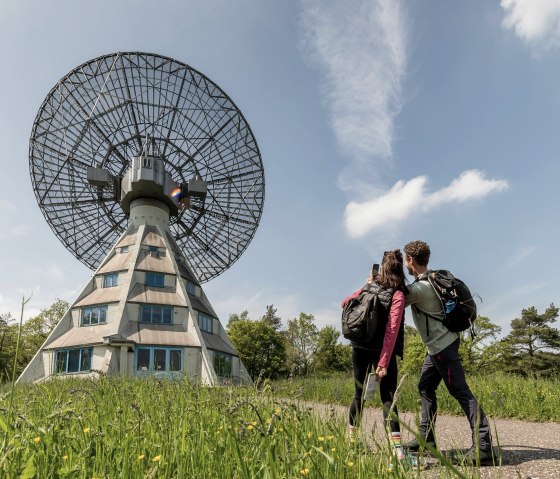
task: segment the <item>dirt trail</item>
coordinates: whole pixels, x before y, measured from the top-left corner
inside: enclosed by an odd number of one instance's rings
[[[490,418],[493,433],[501,449],[502,465],[498,467],[486,466],[479,468],[480,478],[560,479],[560,423],[540,423],[516,420],[500,419],[494,420]],[[468,449],[471,444],[471,436],[468,420],[464,417],[438,415],[436,427],[436,436],[438,440],[438,448],[442,451],[448,451],[452,449]],[[383,421],[381,409],[365,408],[362,429],[367,435],[375,434],[379,440],[383,441]],[[348,408],[342,406],[313,403],[306,403],[321,414],[329,414],[332,410],[337,416],[346,417]],[[417,416],[410,413],[400,414],[401,419],[415,431]],[[440,477],[428,468],[419,477]],[[402,434],[405,441],[412,437],[404,428]]]

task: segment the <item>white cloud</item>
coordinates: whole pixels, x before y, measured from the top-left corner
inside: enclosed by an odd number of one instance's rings
[[[452,181],[450,185],[432,193],[426,192],[427,177],[423,176],[417,177],[405,182],[401,180],[394,185],[387,193],[365,202],[350,202],[347,206],[345,212],[345,225],[349,235],[356,238],[361,237],[370,232],[388,227],[393,228],[412,214],[416,214],[420,211],[425,213],[442,204],[453,202],[463,202],[469,200],[481,198],[495,191],[502,191],[508,187],[508,183],[504,180],[487,179],[482,171],[474,170],[468,170]]]
[[[560,46],[560,0],[501,0],[501,5],[505,13],[503,24],[505,28],[513,29],[519,38],[532,45],[547,48],[556,46]]]
[[[402,82],[405,72],[407,56],[407,27],[403,4],[401,0],[354,0],[342,2],[335,0],[301,0],[302,12],[301,19],[303,47],[311,61],[318,65],[325,75],[323,90],[330,115],[331,124],[340,148],[351,157],[352,162],[342,173],[339,179],[340,187],[346,191],[360,189],[354,178],[362,178],[362,186],[366,185],[364,175],[373,175],[372,161],[391,160],[394,135],[394,120],[402,105]]]

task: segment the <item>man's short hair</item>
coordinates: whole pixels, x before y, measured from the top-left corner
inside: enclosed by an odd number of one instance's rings
[[[427,266],[429,261],[430,255],[430,249],[428,244],[420,240],[416,240],[408,243],[404,248],[406,255],[413,258],[420,266]]]

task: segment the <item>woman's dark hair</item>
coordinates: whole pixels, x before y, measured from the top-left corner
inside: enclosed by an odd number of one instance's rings
[[[406,293],[407,291],[403,266],[403,257],[400,250],[385,251],[379,274],[376,281],[381,286],[391,288],[396,291],[401,291]]]

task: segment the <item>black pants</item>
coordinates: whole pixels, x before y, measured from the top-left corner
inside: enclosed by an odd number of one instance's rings
[[[363,389],[365,385],[368,373],[375,372],[380,356],[380,351],[371,351],[354,347],[352,353],[352,357],[355,387],[355,394],[349,410],[349,424],[353,426],[359,425],[363,408]],[[383,415],[385,424],[387,424],[387,418],[393,402],[393,398],[396,390],[397,384],[398,369],[395,355],[393,355],[387,368],[387,375],[380,381],[379,386],[381,398],[383,405]],[[390,428],[391,432],[401,432],[398,420],[390,419]],[[392,411],[395,415],[399,414],[395,406]]]
[[[428,441],[435,441],[434,431],[437,414],[437,405],[436,390],[442,379],[451,395],[458,401],[469,421],[472,433],[472,443],[485,450],[491,448],[490,430],[488,420],[466,382],[465,374],[458,351],[459,350],[460,338],[436,355],[426,355],[423,363],[419,386],[422,409],[422,416],[420,426],[420,434]]]

